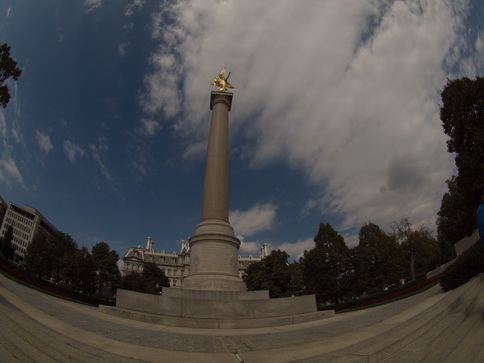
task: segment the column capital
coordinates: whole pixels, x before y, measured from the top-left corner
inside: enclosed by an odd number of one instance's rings
[[[232,110],[231,109],[232,99],[233,97],[233,93],[228,92],[216,91],[212,91],[211,94],[210,106],[210,110],[213,110],[213,107],[218,103],[223,103],[228,107],[228,111]]]

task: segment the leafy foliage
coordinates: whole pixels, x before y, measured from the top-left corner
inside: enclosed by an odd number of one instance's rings
[[[92,247],[91,255],[93,267],[96,272],[96,285],[99,292],[103,286],[115,287],[119,281],[120,277],[120,273],[117,264],[119,256],[115,251],[110,249],[109,245],[104,242],[100,242]]]
[[[94,293],[96,289],[96,274],[92,257],[87,247],[83,246],[75,252],[72,260],[71,258],[71,265],[69,269],[69,274],[67,275],[77,289],[85,293]]]
[[[349,291],[349,285],[348,285],[351,269],[350,252],[342,236],[333,229],[330,224],[324,223],[320,223],[318,232],[314,239],[316,247],[309,251],[305,251],[302,261],[304,268],[304,279],[307,285],[308,291],[315,294],[318,302],[328,302],[336,303],[347,296]]]
[[[5,83],[9,78],[16,80],[19,78],[22,72],[17,66],[17,62],[10,56],[10,47],[5,43],[0,46],[0,103],[4,109],[7,105],[10,99],[10,95],[8,87]]]
[[[134,291],[146,293],[159,293],[161,288],[170,286],[168,277],[165,275],[164,271],[157,267],[155,263],[148,262],[144,264],[142,273],[132,272],[122,277],[120,284],[121,288]]]
[[[484,246],[482,242],[478,242],[457,258],[455,262],[446,269],[440,281],[442,288],[446,291],[452,290],[465,283],[474,276],[484,271]]]
[[[90,294],[100,290],[104,286],[116,288],[120,278],[120,274],[117,265],[119,258],[118,254],[108,246],[105,242],[101,242],[92,247],[92,253],[84,246],[80,249],[70,235],[60,232],[56,232],[48,237],[40,230],[34,237],[32,242],[28,245],[25,260],[25,265],[28,270],[36,274],[39,280],[45,275],[61,279],[65,279],[71,286],[80,291]]]
[[[41,230],[37,232],[32,241],[27,247],[25,259],[25,264],[28,270],[32,271],[33,273],[37,274],[38,279],[40,280],[44,274],[49,274],[52,268],[53,261],[52,260],[52,247],[43,231]]]
[[[76,243],[71,236],[65,233],[59,231],[54,233],[49,239],[49,241],[52,247],[51,253],[52,255],[52,274],[57,277],[59,277],[65,274],[70,264],[70,260],[75,253],[78,248]]]
[[[418,229],[413,229],[408,219],[405,218],[398,222],[393,223],[394,232],[396,237],[400,243],[409,266],[410,277],[412,281],[416,279],[417,274],[423,274],[436,267],[439,260],[439,249],[437,241],[432,237],[432,233],[425,227],[421,227]]]
[[[268,290],[271,298],[285,297],[290,296],[295,292],[293,287],[292,280],[291,269],[288,263],[289,256],[286,252],[278,250],[273,250],[270,254],[259,262],[253,263],[248,266],[244,279],[248,290]]]
[[[6,228],[6,231],[4,235],[0,240],[0,252],[4,257],[5,259],[9,260],[13,260],[15,255],[15,250],[12,243],[13,235],[13,227],[14,226],[10,225]]]
[[[354,295],[359,296],[363,294],[374,294],[379,293],[390,286],[398,286],[402,278],[407,275],[407,266],[402,248],[397,242],[395,236],[386,234],[380,227],[372,223],[369,223],[361,227],[359,234],[359,245],[353,249],[353,264],[355,277],[353,283]]]
[[[455,154],[455,159],[458,175],[447,182],[449,191],[443,196],[439,217],[437,222],[438,226],[439,240],[454,244],[464,237],[471,234],[475,228],[474,214],[479,203],[478,187],[484,180],[484,78],[478,77],[474,80],[465,77],[457,80],[449,80],[441,94],[442,104],[440,115],[444,131],[449,137],[447,144],[449,152]]]
[[[269,290],[271,297],[279,297],[314,293],[320,305],[328,303],[332,305],[375,294],[380,294],[388,289],[398,287],[403,280],[413,276],[414,281],[436,266],[440,256],[437,242],[432,236],[430,231],[423,227],[416,229],[412,228],[407,218],[394,224],[394,233],[387,234],[378,226],[370,222],[361,227],[359,234],[359,245],[351,249],[347,247],[343,237],[328,223],[320,223],[318,231],[314,239],[315,247],[309,251],[305,251],[299,262],[288,263],[289,256],[283,250],[272,251],[270,255],[260,261],[249,266],[244,279],[249,290]]]

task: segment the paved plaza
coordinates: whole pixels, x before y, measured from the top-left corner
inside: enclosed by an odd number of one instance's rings
[[[323,320],[288,326],[253,329],[226,330],[181,328],[145,323],[121,318],[101,313],[97,308],[52,297],[18,284],[0,274],[0,357],[2,362],[188,362],[317,362],[422,361],[452,362],[466,354],[468,359],[458,361],[484,361],[484,351],[481,347],[484,337],[484,299],[483,284],[480,277],[449,293],[443,293],[438,285],[424,292],[393,303],[363,310],[344,313]]]

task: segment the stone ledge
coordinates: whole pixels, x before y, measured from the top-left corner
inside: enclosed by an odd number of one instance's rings
[[[210,319],[253,319],[287,317],[302,314],[317,312],[315,295],[309,295],[270,299],[242,299],[243,294],[236,295],[232,292],[215,292],[211,299],[207,299],[206,292],[200,292],[200,296],[196,296],[196,290],[191,292],[186,291],[177,296],[147,294],[121,289],[117,290],[116,307],[145,313],[176,317]]]
[[[312,321],[333,317],[335,314],[333,310],[323,311],[287,316],[272,317],[268,318],[246,319],[215,319],[193,318],[167,316],[136,311],[109,306],[99,305],[100,312],[128,319],[145,322],[153,324],[165,325],[190,328],[213,329],[245,329],[271,327],[297,324]]]

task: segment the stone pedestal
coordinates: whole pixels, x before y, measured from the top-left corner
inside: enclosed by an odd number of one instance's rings
[[[268,291],[215,291],[189,290],[173,288],[163,288],[162,296],[141,293],[119,289],[118,290],[116,307],[100,306],[101,311],[110,314],[145,322],[183,327],[211,329],[234,329],[257,328],[295,324],[327,318],[334,316],[334,310],[317,312],[315,296],[310,295],[273,299],[269,299]]]
[[[211,92],[210,107],[212,113],[206,159],[201,220],[195,230],[195,235],[189,239],[190,251],[190,273],[182,282],[182,289],[221,291],[246,291],[246,285],[238,276],[238,250],[241,242],[235,237],[233,229],[229,223],[228,212],[228,116],[231,106],[233,94],[228,92]]]

